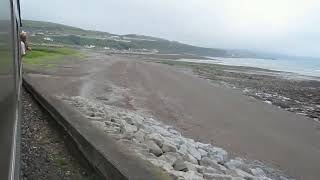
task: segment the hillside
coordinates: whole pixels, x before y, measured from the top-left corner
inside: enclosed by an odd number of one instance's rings
[[[59,24],[55,23],[38,21],[24,20],[23,23],[23,29],[30,33],[30,38],[33,43],[59,44],[96,47],[120,50],[136,49],[149,50],[155,52],[166,54],[191,54],[203,56],[237,57],[256,57],[255,53],[246,53],[222,49],[199,47],[159,38],[141,35],[132,34],[124,35],[118,35],[100,31],[85,30],[80,28]]]

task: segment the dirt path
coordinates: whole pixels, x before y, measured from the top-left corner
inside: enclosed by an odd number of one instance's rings
[[[173,68],[165,65],[132,61],[119,61],[110,66],[95,78],[104,77],[100,80],[106,81],[106,78],[118,86],[125,88],[129,99],[134,108],[145,110],[153,114],[166,123],[177,127],[187,136],[220,146],[238,155],[262,161],[284,170],[290,175],[298,179],[320,179],[320,173],[318,164],[320,161],[320,125],[312,120],[302,116],[287,112],[276,107],[256,100],[243,95],[233,90],[213,85],[207,81],[185,73],[180,72]]]

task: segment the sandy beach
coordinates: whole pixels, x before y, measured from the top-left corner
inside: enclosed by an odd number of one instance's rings
[[[217,69],[216,74],[208,73],[208,67],[173,66],[169,63],[158,63],[158,59],[145,57],[141,60],[135,56],[106,55],[101,53],[94,53],[82,61],[68,61],[64,64],[55,68],[43,69],[30,68],[25,72],[54,95],[77,96],[94,99],[108,105],[146,113],[152,115],[163,123],[174,127],[186,137],[205,143],[209,143],[221,147],[230,152],[232,156],[238,156],[253,160],[258,160],[276,169],[282,170],[288,175],[296,179],[312,180],[320,178],[318,163],[320,162],[320,130],[318,102],[319,98],[318,92],[320,85],[316,82],[306,81],[292,82],[292,80],[275,78],[279,82],[276,89],[271,85],[275,83],[265,75],[256,76],[245,73],[243,68],[233,68],[233,72]],[[262,89],[266,92],[273,92],[267,90],[272,89],[283,97],[290,98],[286,104],[282,105],[284,101],[280,101],[276,105],[277,97],[267,99],[263,96],[255,95]],[[313,110],[308,110],[301,108],[304,103],[310,105]],[[294,93],[282,93],[289,89],[295,89]],[[301,88],[306,85],[313,86],[309,90]],[[246,87],[253,92],[243,92]],[[300,104],[296,102],[295,98],[299,98]],[[260,77],[260,79],[253,79],[253,77]],[[308,98],[309,102],[302,102]],[[240,78],[230,78],[236,76]]]

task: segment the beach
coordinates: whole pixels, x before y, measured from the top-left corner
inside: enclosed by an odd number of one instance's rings
[[[246,95],[259,99],[267,103],[272,104],[288,111],[293,112],[307,116],[319,122],[320,112],[320,104],[319,106],[320,98],[319,92],[320,86],[320,77],[309,76],[288,72],[270,70],[252,67],[238,66],[231,66],[219,64],[207,63],[196,63],[196,60],[186,60],[182,59],[178,61],[157,61],[160,63],[172,65],[177,67],[188,68],[195,74],[204,79],[208,79],[217,84],[242,91]]]
[[[280,179],[282,172],[290,177],[297,179],[318,179],[320,175],[318,168],[318,162],[320,162],[320,147],[319,140],[320,136],[319,111],[319,81],[309,80],[297,80],[279,76],[279,72],[254,68],[218,65],[199,64],[170,60],[153,56],[118,55],[116,54],[108,55],[101,52],[88,53],[84,61],[69,60],[56,67],[48,69],[42,69],[30,68],[27,75],[43,87],[50,91],[52,95],[70,104],[86,115],[90,116],[84,104],[93,103],[88,109],[99,109],[92,116],[101,116],[101,109],[122,114],[127,111],[131,118],[150,117],[154,118],[151,122],[163,128],[169,126],[173,128],[185,138],[193,140],[183,140],[197,142],[223,148],[227,152],[230,159],[241,157],[252,162],[261,162],[263,170],[268,174],[271,179]],[[219,164],[228,168],[227,163],[223,160]],[[224,150],[219,155],[224,156]],[[121,118],[117,113],[113,115]],[[93,105],[95,104],[103,104],[98,106]],[[269,168],[280,170],[274,171]],[[163,126],[155,122],[160,122]]]

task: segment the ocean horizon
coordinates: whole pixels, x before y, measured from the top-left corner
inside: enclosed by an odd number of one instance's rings
[[[180,59],[179,61],[195,62],[202,63],[216,64],[236,66],[242,66],[259,68],[277,71],[292,73],[299,75],[306,76],[316,77],[319,78],[320,76],[320,59],[318,60],[300,59],[268,59],[246,58],[235,58],[213,57],[207,57],[211,59],[210,60],[192,59]]]

